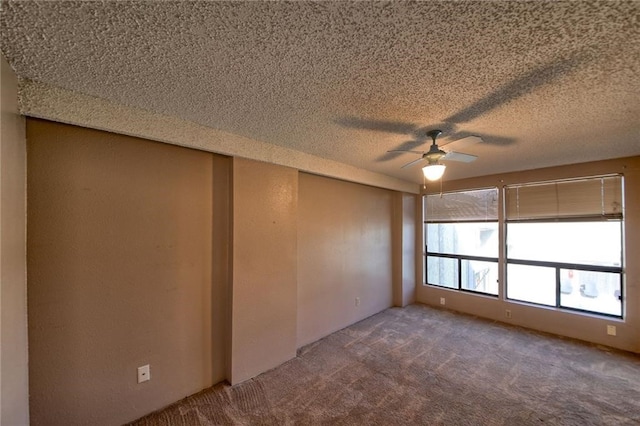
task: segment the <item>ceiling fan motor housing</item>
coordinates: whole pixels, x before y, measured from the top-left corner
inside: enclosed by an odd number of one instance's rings
[[[437,137],[442,134],[442,131],[437,129],[428,131],[426,134],[432,139],[432,144],[428,152],[423,155],[423,159],[425,159],[431,164],[437,164],[440,159],[447,154],[439,148],[436,142]]]
[[[423,158],[427,160],[430,164],[437,163],[440,159],[446,155],[446,154],[443,150],[439,149],[435,142],[431,145],[431,146],[428,152],[424,154]]]

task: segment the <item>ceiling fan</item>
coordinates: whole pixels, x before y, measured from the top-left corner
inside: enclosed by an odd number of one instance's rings
[[[426,160],[428,164],[422,169],[424,175],[427,180],[434,181],[441,178],[445,170],[446,166],[439,161],[455,161],[468,163],[476,160],[478,156],[452,151],[446,152],[439,148],[436,141],[437,137],[442,134],[442,130],[429,130],[426,135],[432,139],[432,143],[428,151],[402,150],[391,150],[386,152],[392,153],[393,152],[404,153],[421,154],[421,157],[402,166],[401,168],[411,167]],[[473,136],[469,136],[454,142],[448,145],[456,144],[459,146],[469,146],[482,141],[481,137]]]

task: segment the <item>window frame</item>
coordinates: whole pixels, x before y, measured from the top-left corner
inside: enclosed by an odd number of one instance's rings
[[[496,294],[464,288],[462,286],[462,260],[475,261],[481,261],[489,263],[495,263],[498,268],[500,267],[499,258],[483,257],[479,256],[461,255],[439,253],[426,251],[426,244],[425,247],[424,265],[425,271],[425,285],[470,293],[483,295],[495,298],[499,298],[499,292]],[[458,278],[457,283],[457,287],[453,288],[440,284],[428,282],[428,257],[435,257],[453,259],[457,259],[457,274]]]
[[[506,243],[508,239],[509,223],[546,223],[551,222],[558,223],[591,222],[602,221],[587,217],[575,217],[563,219],[538,219],[514,220],[508,221],[505,217],[504,224],[505,228],[504,237],[505,251],[504,252],[504,300],[530,304],[536,306],[549,307],[594,315],[620,319],[624,319],[624,299],[625,288],[624,281],[624,244],[622,244],[624,239],[624,217],[622,216],[618,219],[607,219],[620,222],[620,233],[622,252],[619,266],[594,265],[582,263],[560,262],[509,258],[508,247]],[[620,305],[620,315],[613,314],[595,311],[562,305],[561,280],[561,270],[568,269],[589,272],[594,272],[613,273],[619,275],[620,289],[620,294],[618,297]],[[508,264],[531,266],[546,267],[555,269],[555,305],[550,305],[508,297]],[[505,194],[503,194],[504,199],[506,199]]]
[[[500,288],[496,294],[463,288],[462,283],[463,278],[462,265],[463,261],[478,261],[491,263],[495,263],[496,267],[500,269],[499,253],[500,239],[498,242],[498,252],[495,257],[479,256],[463,254],[433,252],[428,250],[427,235],[427,225],[466,223],[495,223],[499,235],[500,222],[498,213],[495,219],[490,219],[482,220],[478,219],[429,222],[426,217],[425,199],[423,200],[423,211],[425,215],[423,219],[424,251],[423,261],[424,275],[423,274],[424,285],[464,292],[472,294],[488,296],[497,299],[500,295]],[[451,259],[456,260],[457,272],[457,284],[456,288],[436,283],[429,283],[428,264],[429,257]],[[500,188],[495,186],[447,192],[449,194],[488,190],[495,191],[498,212],[500,209]],[[435,194],[424,194],[425,198],[429,195]]]
[[[498,217],[494,220],[461,220],[429,222],[427,215],[426,197],[439,194],[435,192],[423,194],[424,199],[422,204],[424,249],[423,262],[423,286],[451,290],[464,293],[486,296],[503,301],[529,305],[540,308],[556,309],[560,311],[605,318],[625,319],[626,276],[625,272],[626,256],[625,249],[624,174],[620,173],[585,176],[534,181],[515,182],[493,186],[459,189],[444,193],[449,194],[491,189],[497,189]],[[619,222],[621,245],[620,265],[598,265],[581,263],[509,258],[507,243],[509,223],[576,222],[594,222],[597,221],[612,221]],[[620,203],[621,211],[613,215],[609,214],[559,217],[542,217],[507,220],[507,188],[521,186],[547,184],[560,184],[571,181],[612,178],[619,178]],[[497,223],[498,231],[498,257],[491,257],[428,251],[427,224],[466,223],[490,223]],[[620,306],[619,315],[571,306],[563,305],[562,281],[565,270],[613,274],[617,275],[619,287],[618,302]],[[555,305],[522,300],[508,297],[508,264],[553,268],[555,273]],[[499,277],[497,294],[462,288],[463,276],[462,272],[464,260],[471,261],[491,262],[497,264]],[[453,287],[429,282],[428,262],[430,257],[456,260],[457,269],[457,286]]]

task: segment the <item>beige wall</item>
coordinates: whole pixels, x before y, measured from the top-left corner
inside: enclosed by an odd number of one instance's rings
[[[26,185],[26,164],[25,119],[18,114],[17,79],[5,59],[1,56],[0,87],[1,108],[0,123],[0,226],[1,243],[0,248],[0,425],[25,425],[29,422],[28,399],[27,324],[26,278]]]
[[[230,376],[231,361],[230,357],[231,319],[231,284],[232,262],[231,239],[232,191],[231,183],[233,158],[213,155],[213,177],[212,264],[212,336],[213,384],[222,381]]]
[[[534,307],[524,303],[514,302],[422,285],[418,286],[417,301],[424,303],[439,306],[439,297],[446,297],[446,308],[507,322],[530,328],[615,347],[640,353],[640,262],[637,261],[640,253],[640,157],[619,159],[572,165],[448,182],[444,182],[444,190],[448,191],[495,186],[499,187],[514,183],[529,182],[617,173],[622,173],[625,177],[625,278],[624,320],[617,320],[547,308]],[[617,336],[608,336],[606,330],[606,325],[615,325],[617,329]],[[512,310],[512,319],[508,320],[504,317],[506,308]],[[425,262],[421,258],[420,271]]]
[[[392,191],[303,174],[301,179],[317,188],[298,187],[299,173],[295,169],[244,159],[234,159],[140,139],[33,119],[28,120],[29,174],[28,253],[31,360],[31,410],[33,424],[117,424],[140,417],[225,378],[237,384],[295,357],[298,341],[298,267],[302,263],[308,273],[313,264],[330,270],[338,260],[328,239],[322,252],[298,253],[298,230],[318,220],[314,232],[340,224],[340,233],[332,234],[352,250],[355,264],[343,268],[338,281],[328,282],[338,299],[349,285],[361,298],[361,306],[354,307],[354,293],[348,296],[348,308],[330,305],[343,319],[323,327],[341,328],[391,305],[391,263]],[[136,367],[150,363],[152,381],[136,384]],[[395,223],[407,244],[407,230],[400,217]],[[344,213],[326,217],[322,211],[339,211],[342,205]],[[406,216],[403,197],[399,197],[400,216]],[[323,311],[317,318],[304,317],[313,322],[328,318]],[[311,287],[316,277],[307,276],[303,281]]]
[[[298,257],[298,285],[297,346],[300,347],[376,313],[392,305],[392,226],[393,192],[381,189],[308,174],[300,173],[299,178]],[[360,298],[360,305],[356,307],[355,298]]]
[[[416,212],[415,208],[419,197],[413,194],[394,192],[392,200],[393,206],[393,212],[391,229],[392,233],[392,240],[393,300],[393,306],[402,307],[415,302],[416,280]]]
[[[416,219],[416,206],[421,198],[413,194],[402,194],[402,219],[401,223],[402,229],[402,293],[401,306],[406,306],[415,302],[416,298],[416,234],[417,230],[416,225],[418,223]]]
[[[30,119],[27,123],[28,157],[28,284],[31,417],[33,425],[118,424],[132,420],[211,385],[224,371],[224,361],[211,359],[216,344],[212,340],[212,298],[221,291],[212,291],[212,205],[213,169],[212,154],[108,133]],[[151,365],[151,381],[140,384],[136,380],[136,368],[145,364]]]
[[[229,380],[234,384],[255,376],[296,356],[296,234],[298,219],[298,173],[296,169],[250,160],[235,158],[233,162],[233,288],[232,292],[231,373]]]

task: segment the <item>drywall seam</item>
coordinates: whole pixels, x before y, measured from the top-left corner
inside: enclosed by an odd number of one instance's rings
[[[267,162],[288,167],[315,174],[373,186],[415,194],[419,192],[419,186],[412,182],[405,181],[290,149],[254,140],[173,117],[125,106],[102,99],[47,84],[26,79],[21,79],[19,88],[20,92],[20,112],[24,115],[113,132],[216,153]]]

